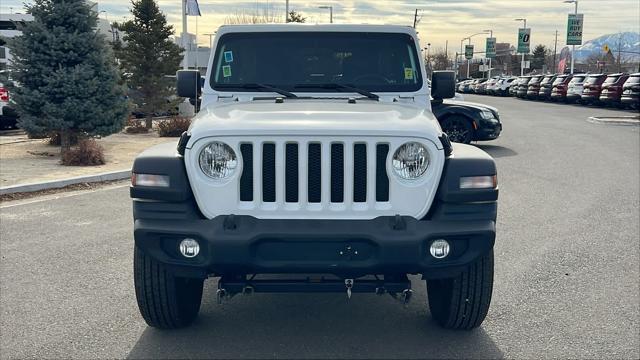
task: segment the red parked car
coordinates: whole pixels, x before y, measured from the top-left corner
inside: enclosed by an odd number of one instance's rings
[[[623,86],[626,81],[629,77],[629,74],[619,73],[617,74],[612,74],[608,75],[606,79],[602,85],[602,91],[599,100],[603,103],[609,105],[621,105],[621,98],[623,90]]]
[[[569,83],[574,76],[571,74],[564,74],[562,75],[558,75],[552,84],[552,88],[550,97],[552,101],[566,101],[567,92]]]
[[[603,74],[590,74],[585,80],[582,94],[581,99],[584,104],[590,104],[598,102],[602,89],[602,85],[606,79],[607,75]]]

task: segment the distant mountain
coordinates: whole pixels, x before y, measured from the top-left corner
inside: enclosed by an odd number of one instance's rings
[[[636,32],[622,32],[620,33],[606,34],[595,39],[584,42],[582,46],[576,47],[575,57],[577,62],[581,62],[587,59],[592,54],[596,53],[603,54],[603,49],[604,45],[608,45],[611,50],[613,55],[617,57],[617,51],[620,43],[621,51],[635,52],[633,53],[628,53],[622,52],[621,57],[623,61],[627,61],[636,62],[640,61],[640,33]]]

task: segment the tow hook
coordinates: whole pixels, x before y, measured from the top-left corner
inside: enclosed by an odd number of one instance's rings
[[[406,307],[409,303],[412,297],[412,290],[410,289],[406,289],[402,291],[403,292],[399,295],[399,297],[397,293],[389,293],[389,295],[400,302]]]
[[[406,307],[409,303],[412,297],[412,290],[410,289],[404,289],[401,296],[401,301],[402,301],[404,306]]]
[[[352,279],[345,279],[345,284],[347,291],[347,295],[348,299],[350,299],[352,294],[352,288],[354,284],[354,280]]]
[[[219,289],[218,289],[216,293],[217,298],[217,302],[220,306],[223,302],[223,300],[227,295],[227,293],[225,289],[221,288]]]

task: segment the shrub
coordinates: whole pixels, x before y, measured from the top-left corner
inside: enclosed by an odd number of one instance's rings
[[[125,128],[125,132],[129,134],[147,133],[149,130],[146,126],[144,122],[145,121],[140,121],[134,118],[130,118],[127,122],[127,126]]]
[[[185,131],[187,131],[191,123],[190,119],[183,117],[179,117],[175,116],[168,120],[163,121],[159,123],[158,127],[159,137],[179,137]]]
[[[63,165],[72,166],[92,166],[105,164],[104,150],[94,139],[84,139],[79,141],[78,146],[67,151],[62,156],[61,161]]]

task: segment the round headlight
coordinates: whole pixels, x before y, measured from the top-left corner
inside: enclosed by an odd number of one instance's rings
[[[214,179],[224,179],[233,175],[238,164],[236,154],[230,146],[221,142],[212,142],[201,150],[199,157],[199,165],[204,174]]]
[[[422,145],[416,142],[409,142],[398,148],[395,153],[392,160],[392,166],[397,176],[403,179],[410,180],[415,180],[424,174],[428,167],[430,159],[427,149]]]

